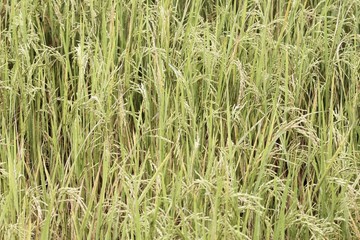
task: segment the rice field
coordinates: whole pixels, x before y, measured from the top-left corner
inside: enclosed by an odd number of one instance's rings
[[[0,239],[212,239],[269,239],[360,239],[360,0],[354,0],[101,0],[0,0]]]

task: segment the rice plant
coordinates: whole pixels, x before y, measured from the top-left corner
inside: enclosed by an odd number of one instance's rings
[[[0,239],[275,239],[360,239],[360,0],[354,0],[241,0],[0,0]]]

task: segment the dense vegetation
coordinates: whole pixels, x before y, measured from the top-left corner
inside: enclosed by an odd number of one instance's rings
[[[360,239],[360,0],[266,0],[68,0],[0,0],[0,239],[290,239]]]

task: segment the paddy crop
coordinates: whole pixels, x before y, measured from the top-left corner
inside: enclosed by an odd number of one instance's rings
[[[310,239],[360,239],[360,0],[259,1],[255,0],[69,0],[1,0],[0,8],[0,239]]]

